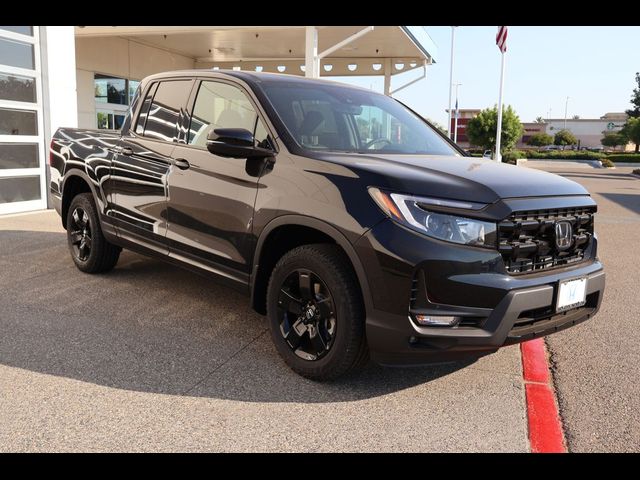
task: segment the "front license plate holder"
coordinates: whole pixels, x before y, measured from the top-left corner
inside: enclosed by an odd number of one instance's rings
[[[558,281],[558,291],[556,303],[556,312],[562,312],[582,306],[586,303],[586,297],[587,277],[581,277],[568,280]]]

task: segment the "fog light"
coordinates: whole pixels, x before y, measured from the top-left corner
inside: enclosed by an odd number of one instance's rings
[[[431,326],[447,326],[449,327],[454,326],[458,323],[459,319],[458,317],[450,316],[446,316],[424,315],[418,314],[414,316],[416,320],[420,325]]]

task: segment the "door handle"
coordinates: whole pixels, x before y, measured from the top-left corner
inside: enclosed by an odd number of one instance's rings
[[[180,158],[174,160],[174,165],[183,170],[185,170],[189,168],[190,166],[190,164],[186,159]]]
[[[132,149],[128,147],[117,146],[113,149],[116,153],[128,156],[130,156],[133,154],[133,150]]]

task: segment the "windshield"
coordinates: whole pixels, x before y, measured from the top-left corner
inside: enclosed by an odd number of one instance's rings
[[[321,85],[315,82],[304,85],[299,82],[266,82],[262,85],[264,90],[289,132],[300,146],[309,150],[360,153],[373,153],[377,152],[405,154],[460,155],[425,122],[398,102],[384,95],[352,88],[333,85]]]

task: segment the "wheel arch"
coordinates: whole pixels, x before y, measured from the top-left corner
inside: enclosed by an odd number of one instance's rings
[[[91,193],[95,201],[97,193],[94,185],[86,173],[78,169],[72,169],[66,174],[61,190],[62,194],[61,213],[61,218],[64,229],[66,227],[66,219],[69,206],[76,195],[80,193]]]
[[[301,215],[283,215],[271,221],[263,228],[257,241],[254,257],[250,286],[250,296],[251,306],[259,313],[265,314],[266,287],[271,269],[277,260],[263,265],[265,249],[274,238],[274,234],[282,229],[290,227],[294,228],[301,227],[319,232],[325,238],[330,240],[341,248],[349,259],[358,280],[366,311],[371,311],[372,305],[369,286],[364,268],[351,243],[337,228],[321,220]],[[311,243],[319,242],[303,242],[299,245]]]

